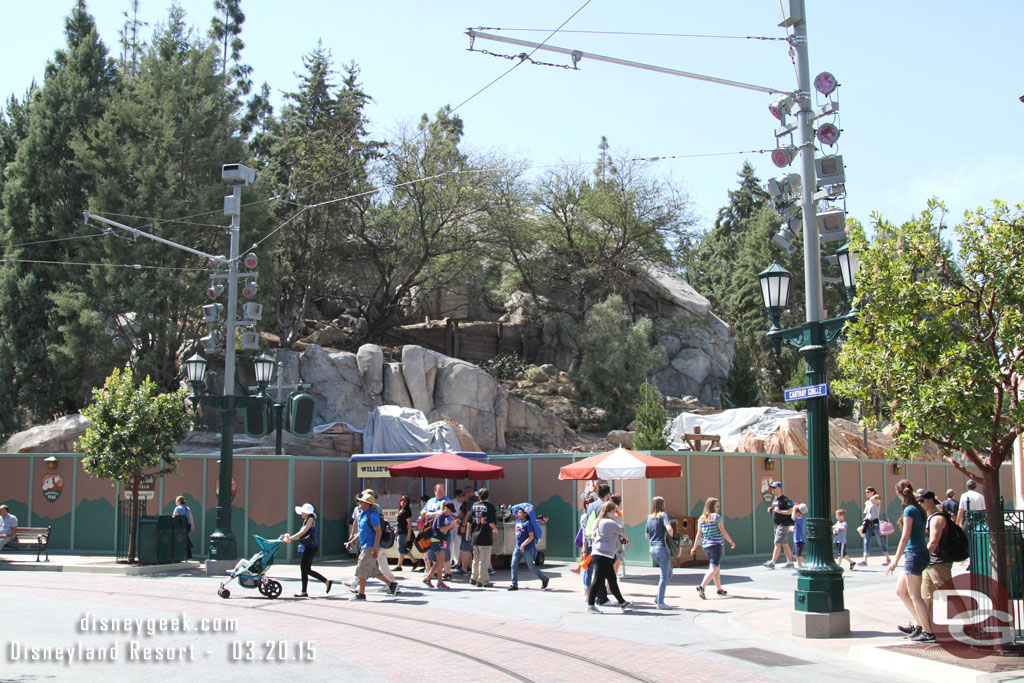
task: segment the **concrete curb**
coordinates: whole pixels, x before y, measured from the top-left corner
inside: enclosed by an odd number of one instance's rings
[[[145,565],[135,566],[112,563],[96,564],[23,563],[0,562],[0,571],[27,571],[96,574],[134,576],[171,573],[195,570],[201,568],[201,563],[194,561],[181,562],[157,565]]]
[[[946,683],[992,683],[1015,680],[1020,680],[1024,675],[1024,660],[1021,669],[994,673],[989,673],[892,651],[887,645],[878,646],[855,646],[850,648],[851,658],[876,668],[892,671],[913,671],[914,675],[927,680],[940,680]]]

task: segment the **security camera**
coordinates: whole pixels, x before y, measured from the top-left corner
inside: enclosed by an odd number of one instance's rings
[[[204,323],[218,323],[220,320],[220,315],[224,308],[223,304],[218,303],[204,304],[201,307]]]
[[[230,185],[239,185],[246,186],[251,184],[254,180],[255,175],[253,170],[239,163],[231,163],[222,165],[222,181]]]
[[[243,304],[243,313],[245,318],[249,320],[261,320],[262,314],[262,309],[263,305],[255,302],[247,302]]]
[[[253,331],[244,331],[241,335],[241,348],[244,350],[259,350],[259,334]]]
[[[783,250],[787,255],[791,256],[796,252],[797,248],[785,236],[781,230],[779,233],[772,237],[772,242]]]

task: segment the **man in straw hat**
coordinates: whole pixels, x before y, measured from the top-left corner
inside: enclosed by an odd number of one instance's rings
[[[368,493],[362,493],[356,500],[360,509],[360,514],[358,520],[358,536],[361,547],[356,566],[356,576],[359,582],[358,592],[356,596],[356,600],[365,600],[365,585],[368,578],[373,577],[389,583],[389,589],[392,595],[397,591],[397,585],[394,581],[388,582],[380,571],[378,564],[378,558],[381,553],[379,545],[382,532],[381,519],[376,507],[375,497]]]

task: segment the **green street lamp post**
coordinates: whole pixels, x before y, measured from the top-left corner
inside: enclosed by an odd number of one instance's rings
[[[808,490],[809,513],[806,519],[806,561],[800,569],[795,596],[794,632],[807,637],[833,637],[849,633],[849,614],[844,605],[842,569],[834,561],[831,513],[827,392],[820,392],[807,398]],[[798,326],[783,329],[780,324],[782,311],[787,307],[792,274],[776,262],[759,274],[764,304],[772,323],[767,336],[772,342],[775,353],[779,355],[783,342],[799,349],[805,360],[807,387],[826,385],[827,345],[841,333],[847,321],[856,316],[856,309],[846,315],[826,320],[810,320]],[[856,256],[844,245],[840,259],[844,285],[848,293],[853,294],[856,265]]]
[[[247,407],[250,403],[267,401],[263,396],[239,396],[228,393],[216,395],[202,393],[199,387],[205,384],[207,361],[197,354],[184,361],[186,376],[193,390],[193,400],[217,408],[221,416],[221,445],[218,484],[218,499],[215,530],[211,533],[209,559],[215,561],[233,561],[237,559],[237,542],[231,527],[233,448],[235,409]]]

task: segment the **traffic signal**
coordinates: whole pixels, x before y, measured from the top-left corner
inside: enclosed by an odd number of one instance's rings
[[[244,414],[244,428],[247,435],[254,438],[260,438],[270,433],[273,429],[273,424],[272,407],[269,400],[255,401],[246,406]]]
[[[286,405],[287,416],[286,420],[287,430],[296,436],[305,437],[312,433],[317,409],[317,402],[315,397],[306,393],[297,393],[290,396]]]

